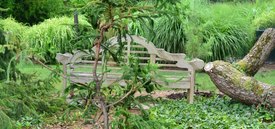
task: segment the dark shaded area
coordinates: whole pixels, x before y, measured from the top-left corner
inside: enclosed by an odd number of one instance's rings
[[[224,95],[220,93],[217,94],[213,92],[206,92],[200,91],[196,91],[195,94],[196,96],[200,96],[208,98],[212,97],[216,95],[218,95],[218,97],[223,97]],[[184,93],[174,93],[167,96],[167,98],[172,99],[180,99],[185,98],[186,100],[187,96],[187,92],[182,92]]]
[[[0,12],[0,16],[3,18],[12,17],[16,19],[17,21],[31,25],[33,25],[43,21],[53,16],[56,16],[62,13],[65,9],[65,5],[63,4],[63,0],[1,0],[0,3],[0,8],[7,9],[7,11]]]

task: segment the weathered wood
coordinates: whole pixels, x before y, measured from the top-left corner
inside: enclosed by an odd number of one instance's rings
[[[253,77],[264,63],[267,58],[272,50],[274,49],[275,45],[275,29],[269,29],[266,30],[257,42],[246,56],[240,61],[233,65],[222,61],[217,61],[206,64],[205,70],[211,78],[211,79],[219,90],[224,93],[230,97],[246,104],[254,104],[252,105],[266,104],[274,108],[275,108],[275,87],[261,82],[254,79]]]
[[[142,64],[141,62],[140,65],[149,65],[145,62],[156,63],[160,67],[164,68],[169,66],[169,69],[165,69],[167,73],[168,72],[173,73],[165,78],[173,82],[167,83],[162,80],[156,80],[165,86],[172,88],[188,89],[188,102],[193,104],[194,86],[195,81],[194,74],[196,69],[202,69],[204,64],[203,61],[198,59],[190,61],[185,61],[185,54],[181,53],[171,53],[167,52],[163,49],[159,49],[154,46],[154,44],[148,41],[144,38],[137,36],[131,36],[127,35],[126,37],[121,40],[128,43],[125,47],[124,53],[128,56],[125,58],[128,63],[128,58],[130,54],[136,54],[137,58],[142,60]],[[95,62],[92,60],[81,59],[84,57],[89,57],[90,52],[86,51],[76,51],[66,64],[70,66],[70,73],[68,73],[69,78],[72,83],[88,83],[93,81],[93,76],[90,71],[81,71],[81,68],[91,68],[91,65],[87,65]],[[105,80],[102,85],[106,85],[111,84],[119,79],[123,75],[119,73],[114,73],[114,71],[111,73],[107,72],[104,76]],[[118,43],[117,37],[113,37],[107,42],[111,42],[111,46],[116,46]],[[182,76],[175,75],[176,71],[186,76],[182,80]],[[115,62],[108,61],[107,64],[109,65],[116,64]],[[118,83],[127,85],[123,80]],[[99,66],[103,63],[99,61]],[[111,67],[111,69],[118,68],[116,67]],[[170,69],[172,67],[178,70]],[[144,56],[145,53],[148,57]],[[94,47],[92,50],[96,50]],[[145,48],[142,51],[141,48]]]
[[[246,76],[245,73],[241,72],[235,68],[234,68],[232,64],[226,62],[220,61],[217,61],[206,64],[205,69],[205,70],[209,75],[216,86],[220,91],[232,98],[246,104],[252,104],[256,105],[266,103],[272,106],[273,107],[275,107],[275,86],[270,86],[272,85],[265,84],[256,80],[252,77]]]

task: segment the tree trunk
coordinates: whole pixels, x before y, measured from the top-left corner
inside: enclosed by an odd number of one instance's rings
[[[275,29],[269,28],[270,29],[266,29],[264,33],[262,35],[257,42],[250,51],[242,60],[237,63],[242,70],[249,76],[254,76],[257,72],[263,65],[266,60],[269,56],[271,52],[275,47]]]
[[[247,76],[242,72],[238,70],[231,64],[226,62],[220,61],[214,61],[216,62],[209,63],[205,66],[205,70],[209,75],[214,83],[220,91],[232,98],[246,104],[252,104],[256,105],[265,103],[270,105],[275,108],[275,87],[267,84],[262,83],[256,80],[252,77]]]
[[[258,81],[249,76],[254,76],[264,63],[268,57],[270,53],[275,47],[275,29],[269,29],[266,30],[254,46],[246,56],[240,61],[235,64],[231,64],[226,62],[221,61],[217,61],[211,62],[205,65],[205,70],[211,78],[211,79],[220,91],[232,98],[246,104],[251,104],[256,105],[263,104],[268,105],[275,108],[275,87]]]

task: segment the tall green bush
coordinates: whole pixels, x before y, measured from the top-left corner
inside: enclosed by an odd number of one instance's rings
[[[131,24],[128,25],[130,33],[134,34],[141,35],[151,41],[159,48],[163,48],[167,51],[175,53],[184,52],[184,48],[186,43],[185,26],[184,22],[183,21],[188,10],[189,8],[189,3],[184,2],[178,3],[174,5],[165,7],[162,11],[167,12],[174,15],[172,17],[168,17],[165,15],[159,18],[154,19],[154,22],[145,20],[143,21],[135,21],[129,23]]]
[[[2,29],[0,28],[0,61],[0,80],[12,78],[15,79],[16,73],[15,62],[15,55],[19,53],[23,48],[24,45],[22,45],[22,36],[24,32],[25,29],[27,29],[27,27],[15,21],[14,19],[9,18],[7,19],[0,19],[0,26]]]
[[[32,26],[32,27],[27,30],[26,31],[23,36],[23,42],[27,44],[28,44],[28,48],[30,49],[30,52],[44,60],[51,63],[55,62],[55,57],[56,53],[60,52],[64,53],[67,52],[71,52],[79,47],[81,47],[81,49],[89,48],[91,44],[84,44],[83,42],[82,47],[75,43],[77,42],[72,40],[78,37],[77,33],[74,28],[74,22],[73,18],[66,17],[62,17],[49,19],[37,25]],[[90,25],[83,16],[79,16],[79,24],[80,28],[88,28],[91,26]],[[89,39],[89,36],[85,38]]]
[[[273,27],[274,29],[275,25],[275,12],[273,11],[269,11],[271,12],[263,12],[260,16],[255,19],[254,18],[253,24],[254,24],[256,28],[261,29],[269,28]]]
[[[193,7],[193,11],[190,16],[188,25],[193,24],[193,28],[189,28],[187,34],[189,35],[187,41],[188,39],[187,51],[191,47],[197,47],[197,51],[201,49],[201,47],[210,46],[210,52],[212,52],[206,56],[200,58],[202,58],[209,61],[214,60],[222,60],[228,57],[240,57],[244,55],[249,49],[252,45],[253,39],[254,41],[253,27],[251,23],[253,16],[251,12],[252,10],[247,9],[246,6],[233,4],[208,4],[202,3],[204,4],[197,5]],[[190,50],[188,54],[197,57],[201,54],[192,53]],[[199,44],[194,42],[200,42],[201,46]],[[197,38],[199,40],[193,40]],[[196,23],[189,23],[194,22]]]
[[[185,37],[185,32],[184,25],[179,17],[175,17],[169,18],[164,17],[159,19],[158,20],[156,26],[154,26],[154,30],[155,34],[151,39],[156,46],[160,48],[163,48],[168,51],[171,52],[175,53],[180,52],[184,52],[185,41],[186,35]]]
[[[0,3],[0,8],[4,8],[9,10],[8,11],[2,12],[0,12],[4,19],[10,16],[14,17],[17,21],[32,25],[43,21],[46,19],[62,14],[62,13],[65,9],[65,5],[62,3],[65,1],[61,0],[1,0]]]

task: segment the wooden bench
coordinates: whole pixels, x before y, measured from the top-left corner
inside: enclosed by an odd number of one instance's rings
[[[202,69],[204,65],[203,61],[199,59],[195,59],[191,61],[185,61],[185,54],[181,53],[171,53],[167,52],[163,49],[159,49],[154,46],[154,44],[148,41],[142,37],[134,35],[130,36],[129,35],[121,40],[126,44],[124,47],[125,61],[129,62],[129,56],[132,55],[140,60],[139,65],[145,65],[150,62],[151,63],[157,64],[159,68],[158,73],[163,75],[167,80],[171,80],[171,84],[161,80],[157,80],[158,83],[164,86],[171,88],[175,88],[186,89],[188,93],[188,102],[193,103],[194,88],[195,82],[195,70]],[[93,81],[92,68],[94,61],[90,55],[94,55],[88,51],[77,51],[73,54],[67,53],[63,54],[59,53],[57,54],[56,58],[59,62],[63,64],[63,76],[64,74],[63,83],[63,87],[66,88],[68,81],[71,83],[89,83]],[[112,83],[122,76],[122,73],[120,72],[121,68],[117,66],[115,61],[108,60],[107,64],[110,71],[104,76],[105,80],[103,84],[107,85]],[[113,37],[108,40],[111,47],[118,47],[118,37]],[[100,60],[98,69],[99,74],[102,63]],[[124,85],[122,80],[119,84]]]

